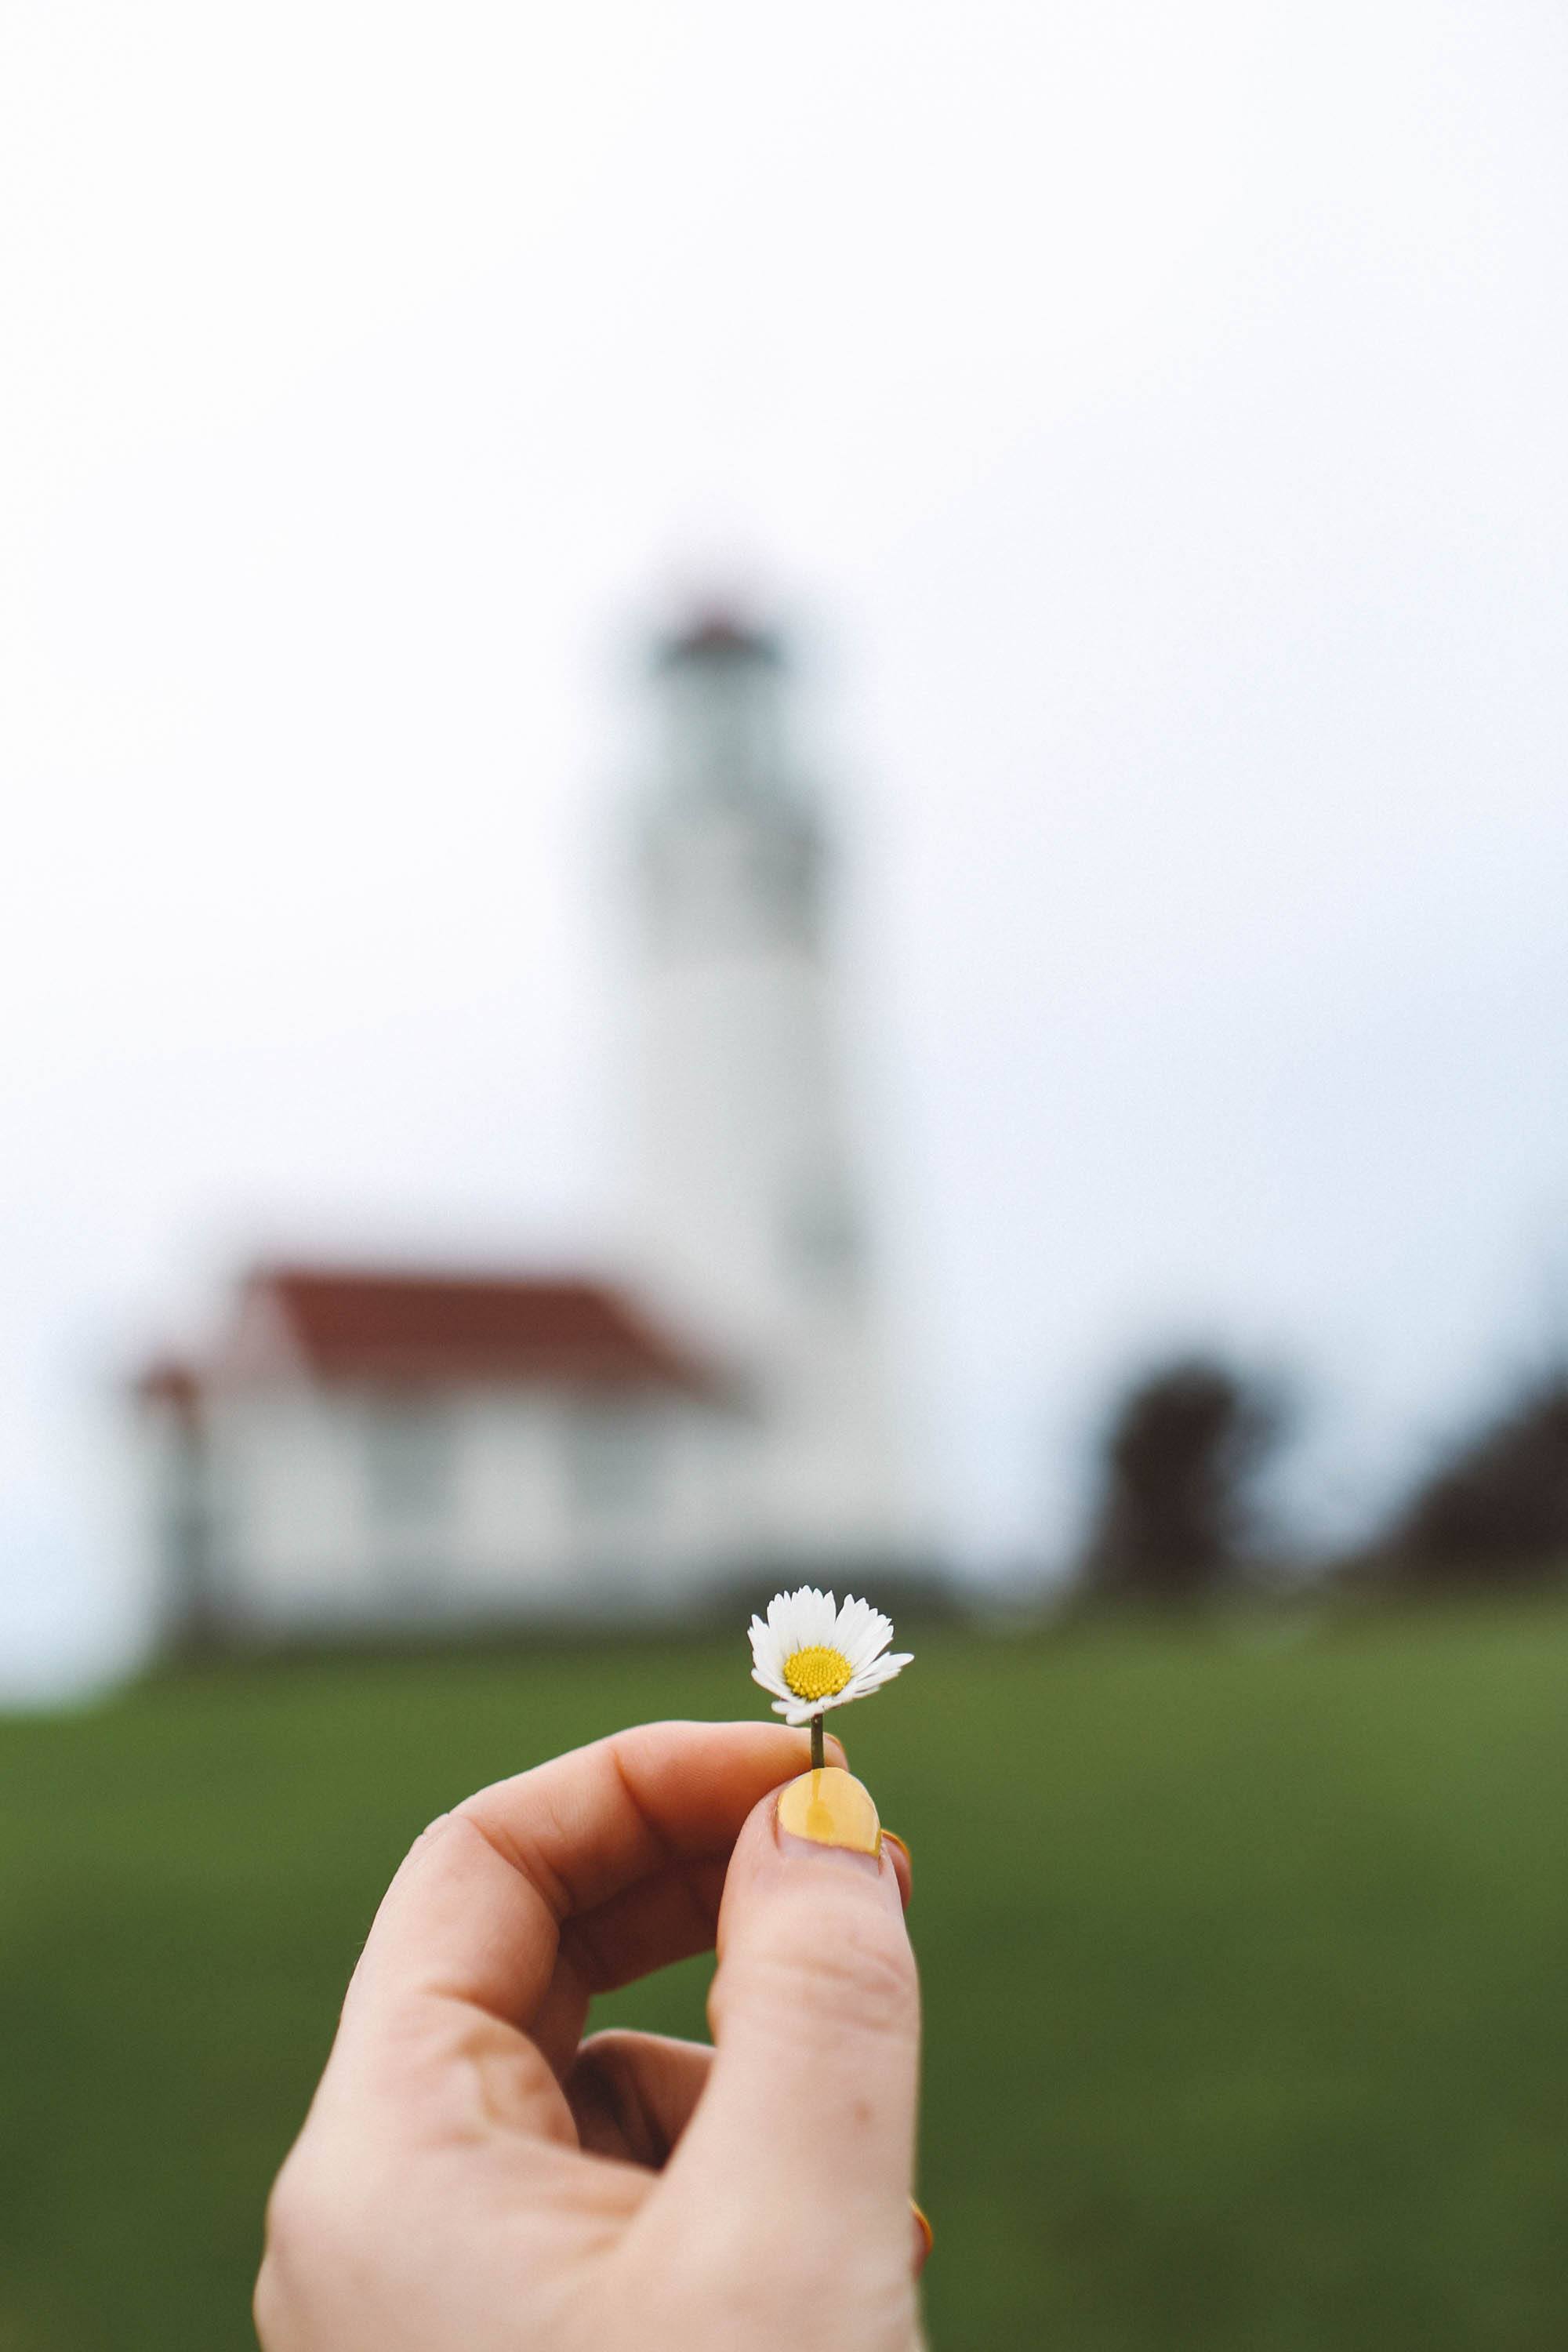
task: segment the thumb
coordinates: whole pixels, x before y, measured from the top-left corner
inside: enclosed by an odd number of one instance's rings
[[[732,2214],[742,2199],[763,2229],[810,2227],[819,2245],[825,2233],[864,2251],[882,2236],[900,2270],[907,2272],[919,2059],[919,1990],[891,1851],[884,1853],[877,1811],[868,1790],[844,1769],[830,1768],[804,1774],[754,1809],[739,1837],[727,1878],[718,1929],[719,1963],[709,2004],[717,2053],[709,2084],[674,2161],[723,2198]]]

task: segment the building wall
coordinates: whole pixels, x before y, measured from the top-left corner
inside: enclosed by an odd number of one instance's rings
[[[733,1571],[733,1514],[725,1498],[744,1435],[732,1414],[659,1391],[617,1396],[542,1390],[379,1392],[279,1381],[210,1395],[202,1415],[200,1448],[189,1450],[167,1423],[153,1475],[175,1612],[192,1621],[188,1530],[205,1529],[206,1612],[217,1632],[282,1634],[429,1627],[530,1615],[658,1614]]]

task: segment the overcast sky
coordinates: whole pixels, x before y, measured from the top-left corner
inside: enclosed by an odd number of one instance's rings
[[[939,1433],[933,1507],[972,1566],[1071,1544],[1086,1443],[1118,1379],[1150,1349],[1210,1338],[1297,1374],[1310,1417],[1292,1486],[1312,1526],[1348,1528],[1564,1324],[1568,1287],[1568,21],[1554,0],[910,5],[910,0],[247,8],[18,1],[0,17],[0,771],[6,781],[0,961],[7,1008],[0,1249],[0,1684],[109,1655],[135,1615],[117,1523],[112,1380],[151,1339],[195,1328],[226,1271],[269,1244],[593,1260],[615,1230],[622,969],[616,820],[637,757],[637,632],[710,579],[742,587],[800,634],[804,730],[843,839],[847,1013],[915,1430]]]

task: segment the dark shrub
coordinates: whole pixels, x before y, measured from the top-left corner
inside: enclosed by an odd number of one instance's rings
[[[1182,1604],[1209,1595],[1237,1580],[1257,1533],[1253,1487],[1258,1472],[1284,1429],[1282,1407],[1274,1392],[1217,1361],[1194,1356],[1160,1368],[1136,1384],[1112,1419],[1106,1443],[1102,1500],[1084,1562],[1083,1581],[1090,1592]]]

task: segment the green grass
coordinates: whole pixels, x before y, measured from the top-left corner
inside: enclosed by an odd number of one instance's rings
[[[1546,2352],[1568,2340],[1568,1616],[1524,1612],[1376,1622],[1283,1643],[1241,1626],[1203,1637],[1110,1632],[1053,1643],[946,1633],[920,1641],[915,1672],[848,1721],[853,1759],[916,1855],[915,1931],[929,2003],[922,2193],[938,2228],[928,2299],[937,2352]],[[705,1643],[500,1659],[256,1670],[148,1686],[82,1716],[0,1723],[0,2352],[214,2352],[245,2345],[261,2202],[327,2050],[341,1990],[379,1891],[413,1834],[461,1791],[626,1721],[659,1714],[748,1712],[743,1651]],[[604,2005],[607,2015],[700,2032],[705,1969],[693,1963]]]

